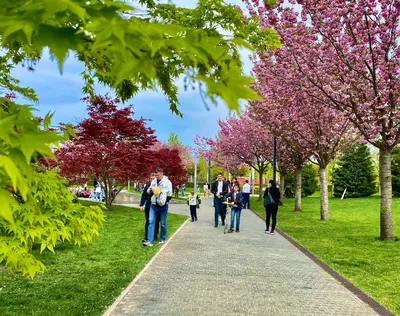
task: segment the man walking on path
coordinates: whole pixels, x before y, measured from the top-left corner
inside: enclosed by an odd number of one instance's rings
[[[245,180],[245,184],[244,184],[242,189],[243,203],[243,209],[249,209],[250,207],[250,185],[248,180]]]
[[[223,227],[225,225],[226,209],[225,204],[224,206],[223,201],[224,196],[228,193],[228,187],[227,182],[223,181],[223,177],[222,174],[218,174],[217,180],[212,186],[211,192],[214,194],[214,209],[215,207],[214,218],[215,226],[213,227],[218,227],[218,215],[222,216],[221,217],[222,225]]]
[[[150,187],[151,182],[153,181],[155,177],[155,173],[152,173],[150,178],[150,182],[146,184],[142,193],[141,198],[140,205],[140,210],[145,212],[145,216],[146,220],[145,225],[145,233],[144,238],[141,242],[145,242],[147,241],[149,222],[149,216],[151,204],[151,195],[147,192]],[[157,239],[157,235],[159,230],[159,226],[160,220],[159,213],[157,213],[155,225],[155,228],[154,239]]]
[[[155,174],[156,178],[152,181],[149,188],[147,192],[151,195],[151,206],[149,216],[149,223],[147,241],[142,244],[145,246],[153,246],[155,227],[156,214],[159,213],[161,226],[160,243],[166,243],[167,229],[166,223],[168,208],[168,202],[171,200],[173,192],[172,191],[172,184],[170,180],[164,174],[163,169],[157,167]]]

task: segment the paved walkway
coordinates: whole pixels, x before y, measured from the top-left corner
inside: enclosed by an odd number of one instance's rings
[[[263,221],[248,210],[242,210],[241,232],[223,235],[223,227],[213,228],[213,210],[210,200],[203,200],[198,216],[199,220],[193,223],[188,221],[175,237],[169,242],[148,268],[133,284],[129,291],[112,311],[110,315],[161,315],[165,316],[202,315],[343,315],[376,315],[372,309],[323,270],[286,240],[278,234],[271,236],[264,233],[265,225]],[[174,205],[170,211],[189,213],[183,205]]]

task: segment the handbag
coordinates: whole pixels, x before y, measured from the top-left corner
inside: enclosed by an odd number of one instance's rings
[[[266,207],[270,204],[276,204],[275,200],[272,197],[268,189],[268,194],[264,199],[264,207]]]

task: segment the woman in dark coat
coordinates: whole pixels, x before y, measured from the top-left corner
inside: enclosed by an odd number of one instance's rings
[[[269,188],[266,188],[264,192],[264,203],[266,211],[266,228],[265,233],[270,234],[274,234],[274,231],[276,226],[277,218],[278,206],[280,202],[280,192],[276,185],[275,181],[270,179],[269,184]],[[272,223],[271,230],[269,230],[271,215],[272,217]]]

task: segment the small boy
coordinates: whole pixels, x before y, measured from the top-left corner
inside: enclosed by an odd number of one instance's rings
[[[240,232],[240,220],[243,203],[243,197],[241,192],[240,191],[240,187],[238,183],[235,183],[232,191],[227,194],[226,194],[224,199],[229,202],[233,202],[235,204],[232,206],[231,215],[231,221],[230,228],[227,233],[231,233],[234,232],[235,216],[236,218],[236,232]]]
[[[194,191],[191,191],[190,195],[188,197],[187,202],[190,208],[191,220],[191,222],[197,221],[197,207],[198,209],[201,202],[200,196],[196,195]]]

